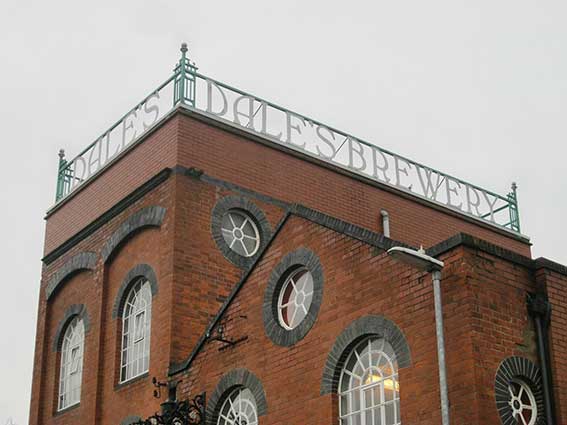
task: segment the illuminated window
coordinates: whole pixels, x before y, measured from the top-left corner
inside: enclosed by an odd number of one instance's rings
[[[60,379],[59,386],[58,409],[61,410],[76,404],[80,402],[82,374],[83,355],[84,345],[84,328],[83,321],[76,315],[68,325],[63,338],[61,354]]]
[[[222,219],[221,230],[223,238],[230,249],[240,255],[246,257],[251,257],[255,255],[258,250],[260,243],[260,233],[253,219],[243,211],[235,209],[231,209],[223,215]]]
[[[400,425],[398,367],[394,352],[390,344],[381,338],[371,337],[360,342],[351,352],[342,371],[339,384],[340,408],[340,425]]]
[[[512,411],[512,416],[515,420],[517,424],[524,425],[534,425],[537,418],[537,407],[535,398],[533,393],[529,386],[523,381],[519,379],[514,379],[509,383],[508,388],[509,395],[510,395],[508,403]]]
[[[150,346],[151,312],[151,303],[152,297],[150,284],[147,279],[139,279],[129,292],[127,296],[122,318],[122,339],[121,362],[121,377],[120,381],[123,382],[141,375],[149,370]]]
[[[252,392],[246,388],[242,387],[233,391],[226,399],[220,411],[217,423],[219,425],[257,425],[258,423],[257,406]]]
[[[303,267],[290,275],[283,284],[278,299],[278,317],[281,326],[289,330],[293,329],[299,325],[307,315],[313,298],[313,278],[310,272]]]

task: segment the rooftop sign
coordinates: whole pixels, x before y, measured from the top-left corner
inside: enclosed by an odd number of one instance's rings
[[[512,192],[503,196],[479,187],[354,137],[339,130],[207,77],[198,73],[196,68],[186,57],[186,45],[182,49],[182,56],[172,76],[131,110],[100,137],[71,161],[66,161],[61,154],[56,201],[62,200],[163,119],[172,109],[181,104],[202,114],[252,133],[279,145],[283,145],[336,166],[451,209],[489,222],[516,232],[520,231],[515,185],[512,186]]]

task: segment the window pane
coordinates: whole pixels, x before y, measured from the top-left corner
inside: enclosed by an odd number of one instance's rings
[[[389,403],[385,405],[385,425],[394,425],[396,424],[395,417],[395,408],[394,403]]]
[[[373,425],[382,425],[382,409],[378,408],[379,409],[374,409],[374,421]]]
[[[360,399],[360,393],[357,391],[355,391],[351,393],[352,409],[354,411],[359,411],[361,406]]]

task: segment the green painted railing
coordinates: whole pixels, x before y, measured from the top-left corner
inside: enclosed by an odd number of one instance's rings
[[[175,66],[173,75],[147,96],[72,160],[66,161],[63,150],[60,154],[56,196],[56,202],[62,201],[86,181],[92,178],[165,118],[174,108],[181,107],[285,147],[302,153],[377,182],[485,222],[520,233],[520,224],[516,184],[506,196],[497,194],[379,147],[312,119],[198,73],[197,68],[187,57],[187,46],[182,44],[180,61]]]

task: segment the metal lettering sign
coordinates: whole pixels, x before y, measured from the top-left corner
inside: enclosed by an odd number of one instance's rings
[[[61,200],[154,126],[176,105],[181,104],[202,114],[240,128],[276,143],[290,148],[352,172],[459,212],[482,219],[494,224],[519,232],[519,220],[515,188],[506,196],[499,195],[381,148],[302,115],[298,114],[198,73],[186,57],[186,49],[182,48],[182,56],[173,76],[146,98],[72,161],[61,159],[57,198]]]

